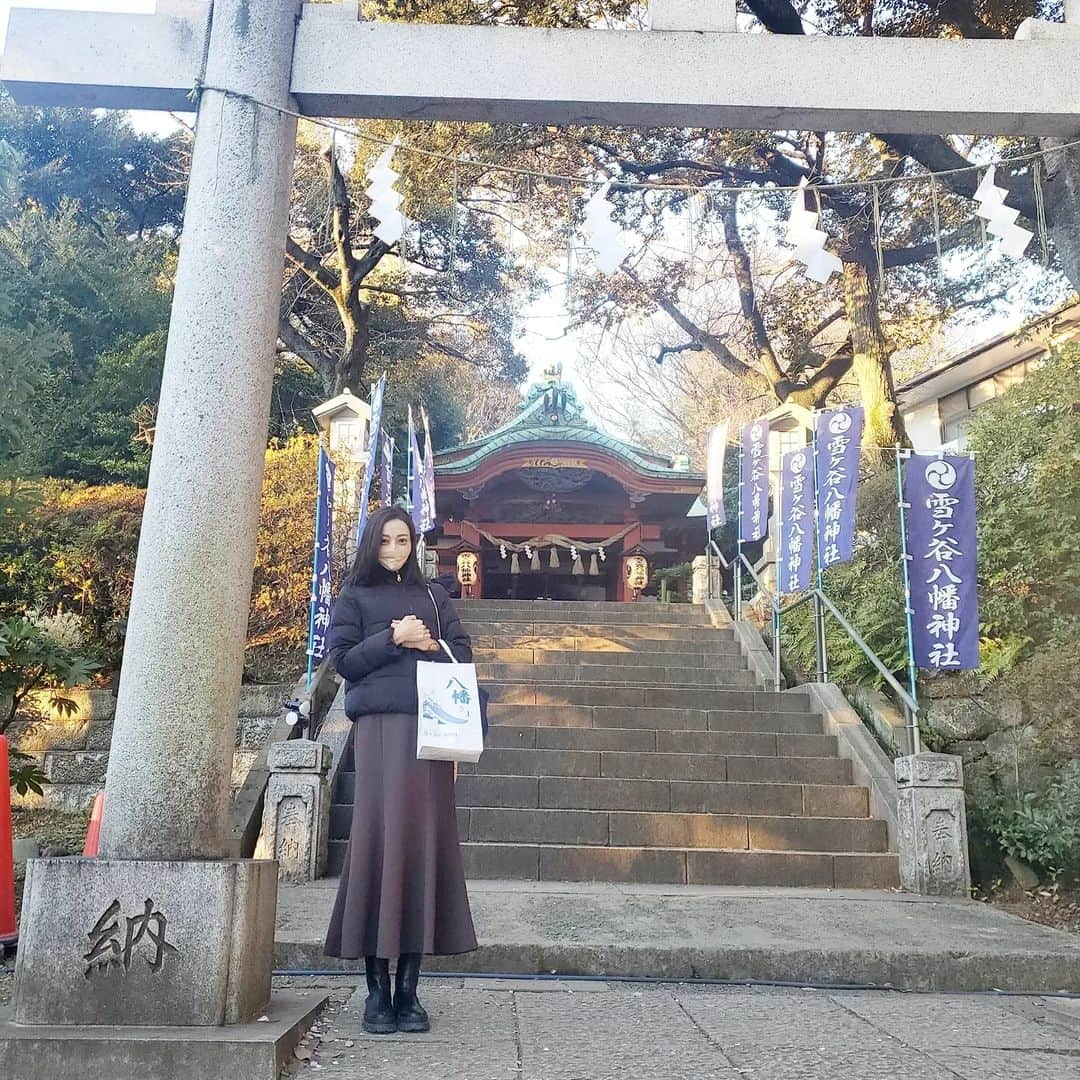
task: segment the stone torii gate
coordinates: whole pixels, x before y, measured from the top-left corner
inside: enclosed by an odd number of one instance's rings
[[[771,36],[735,33],[735,0],[653,0],[650,31],[603,31],[363,23],[354,3],[313,5],[296,0],[162,0],[149,16],[13,9],[0,76],[18,104],[185,110],[197,99],[197,128],[155,437],[109,766],[100,860],[36,860],[27,882],[13,1024],[0,1025],[0,1073],[25,1077],[66,1075],[76,1060],[90,1074],[149,1079],[174,1075],[166,1063],[182,1042],[185,1075],[276,1076],[275,1052],[310,1012],[311,1001],[269,1000],[277,874],[273,862],[231,859],[227,834],[229,781],[265,448],[296,123],[294,114],[548,123],[1076,136],[1080,126],[1080,24],[1080,0],[1066,0],[1068,25],[1027,23],[1023,40],[1009,42]],[[255,1062],[255,1041],[195,1040],[190,1027],[244,1023],[269,1009],[272,1023],[257,1025],[267,1055]],[[130,1036],[136,1025],[172,1025],[173,1035],[150,1040]],[[49,1025],[127,1025],[63,1036]]]

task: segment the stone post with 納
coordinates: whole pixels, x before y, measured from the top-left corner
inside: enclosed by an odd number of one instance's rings
[[[166,356],[108,769],[100,859],[34,859],[28,864],[12,1023],[0,1033],[0,1074],[27,1078],[85,1073],[120,1078],[172,1076],[167,1061],[188,1061],[186,1075],[247,1075],[259,1052],[267,1076],[276,1050],[314,1003],[294,1001],[291,1019],[270,998],[277,877],[273,861],[232,858],[229,825],[230,782],[263,471],[295,138],[289,82],[299,0],[217,0],[212,9]],[[242,1050],[226,1033],[208,1042],[177,1034],[140,1039],[131,1026],[180,1027],[243,1024],[270,1017],[246,1043],[246,1066],[234,1070],[228,1055]],[[165,43],[173,32],[206,26],[211,8],[199,4],[203,22],[182,20],[175,3],[145,24]],[[89,1025],[75,1041],[49,1036],[55,1025]],[[36,1025],[32,1041],[21,1037],[19,1025]],[[66,38],[55,47],[79,48]]]
[[[969,897],[971,884],[967,842],[967,829],[961,757],[928,752],[896,758],[895,769],[898,792],[898,843],[901,885],[908,891],[919,894]]]

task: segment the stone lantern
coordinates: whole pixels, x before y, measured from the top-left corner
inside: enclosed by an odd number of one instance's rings
[[[354,395],[347,386],[342,393],[315,407],[312,412],[327,450],[337,466],[334,503],[335,522],[349,523],[344,530],[346,562],[350,562],[356,546],[355,526],[358,519],[358,501],[367,460],[371,413],[369,403]]]

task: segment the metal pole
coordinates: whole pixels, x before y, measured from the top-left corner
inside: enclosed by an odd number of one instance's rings
[[[706,599],[713,599],[711,536],[711,530],[709,524],[709,515],[708,508],[706,508],[705,524],[706,526],[706,545],[705,549],[706,561],[707,582],[706,589]]]
[[[742,540],[743,490],[743,446],[740,438],[738,461],[738,510],[737,533],[737,554],[735,563],[733,584],[735,593],[733,607],[735,621],[741,619],[742,593]]]
[[[817,591],[814,598],[815,639],[816,657],[816,678],[819,683],[827,682],[829,677],[826,635],[825,610],[818,593],[823,593],[823,560],[822,556],[820,520],[821,513],[820,502],[819,464],[817,429],[820,413],[816,408],[813,412],[813,455],[814,481],[814,514]]]
[[[909,562],[910,558],[907,545],[906,528],[906,510],[908,506],[904,499],[902,469],[901,465],[902,449],[898,443],[895,447],[895,465],[897,489],[897,500],[903,579],[908,673],[910,694],[916,705],[916,711],[912,711],[909,707],[905,708],[908,718],[910,737],[910,746],[912,754],[918,754],[921,749],[917,710],[917,674],[914,653],[910,574]]]
[[[775,690],[779,691],[782,687],[781,654],[781,648],[780,635],[781,623],[780,600],[778,595],[774,600],[773,621]]]

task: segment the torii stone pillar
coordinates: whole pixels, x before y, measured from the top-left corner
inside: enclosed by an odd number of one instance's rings
[[[0,1032],[0,1074],[27,1077],[50,1074],[64,1053],[75,1054],[93,1075],[158,1077],[163,1058],[177,1051],[165,1041],[113,1038],[97,1060],[88,1035],[42,1058],[42,1027],[25,1043],[11,1029],[23,1025],[215,1025],[250,1022],[269,1008],[277,873],[272,860],[231,860],[227,832],[229,783],[263,471],[296,122],[273,106],[290,108],[289,79],[300,0],[215,0],[204,81],[256,97],[272,108],[207,89],[201,96],[156,431],[106,786],[101,859],[41,859],[30,863],[18,960],[14,1024]],[[218,1058],[212,1072],[192,1067],[199,1075],[255,1075]],[[274,1023],[258,1025],[271,1052]],[[272,1051],[264,1075],[277,1075]],[[250,1041],[235,1052],[256,1053]],[[212,1044],[227,1051],[227,1035]]]

